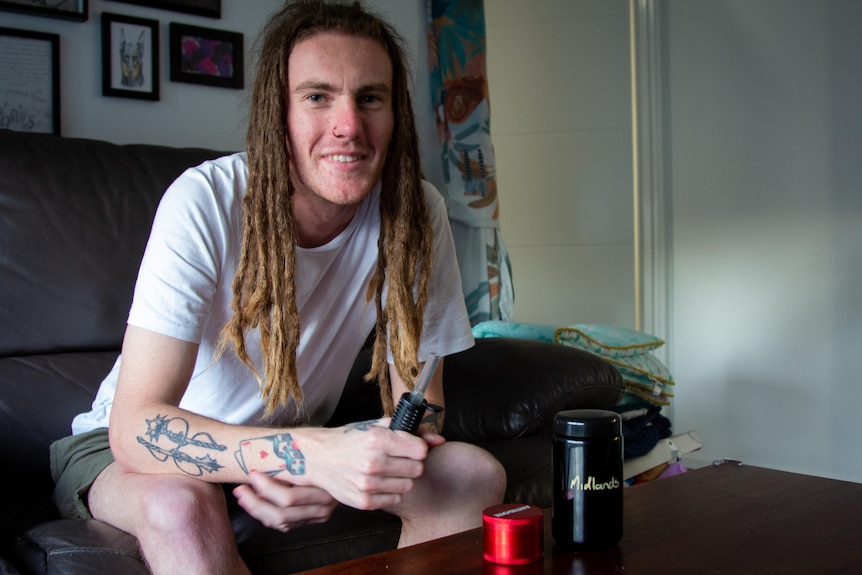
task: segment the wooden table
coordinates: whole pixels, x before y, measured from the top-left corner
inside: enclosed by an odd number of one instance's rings
[[[557,548],[550,532],[550,511],[545,514],[545,560],[530,565],[510,567],[486,563],[482,556],[482,528],[411,547],[387,552],[305,572],[309,575],[445,575],[624,574],[750,574],[801,573],[809,574],[862,573],[862,484],[731,464],[712,466],[624,489],[624,535],[620,543],[612,549],[574,552]]]

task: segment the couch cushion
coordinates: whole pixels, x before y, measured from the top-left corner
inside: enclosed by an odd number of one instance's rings
[[[267,528],[243,512],[233,511],[232,516],[233,527],[240,553],[253,573],[287,574],[348,560],[395,548],[400,534],[400,520],[393,515],[380,511],[361,511],[340,505],[334,511],[329,521],[324,524],[309,525],[284,533]]]
[[[70,350],[103,350],[120,348],[136,276],[157,204],[166,188],[186,168],[222,154],[208,149],[180,149],[148,145],[117,145],[106,142],[0,130],[0,302],[0,357]]]
[[[327,523],[307,526],[284,533],[267,528],[233,504],[230,514],[240,553],[253,573],[284,575],[391,549],[396,547],[400,531],[400,521],[394,516],[379,511],[367,512],[338,506]],[[39,524],[28,531],[6,552],[14,563],[29,573],[40,574],[82,573],[148,574],[137,541],[131,535],[100,521],[60,519]]]
[[[58,517],[51,500],[53,488],[49,464],[49,447],[51,442],[70,433],[71,420],[78,413],[89,409],[99,383],[112,366],[117,352],[91,352],[89,353],[44,355],[0,359],[0,438],[0,458],[4,468],[15,472],[5,474],[5,482],[17,496],[6,499],[0,511],[0,547],[14,535],[39,522]]]
[[[148,575],[149,571],[143,563],[137,540],[127,533],[100,521],[59,519],[40,524],[23,535],[7,553],[11,561],[23,571],[40,575],[51,575],[83,573],[111,573],[129,575]]]
[[[70,433],[71,420],[76,414],[89,409],[101,381],[111,368],[117,356],[117,352],[92,352],[72,354],[40,355],[0,359],[0,433],[0,461],[17,471],[6,480],[32,488],[34,479],[50,481],[48,448],[51,442]]]

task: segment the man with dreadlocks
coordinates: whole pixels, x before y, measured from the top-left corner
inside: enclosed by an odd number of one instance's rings
[[[384,509],[402,519],[401,546],[480,526],[482,509],[500,502],[506,481],[501,465],[484,450],[440,437],[442,414],[432,413],[416,435],[388,429],[386,419],[337,428],[320,427],[332,415],[354,360],[369,333],[375,333],[370,377],[379,380],[385,415],[392,415],[393,399],[410,389],[429,354],[446,356],[473,344],[443,199],[422,177],[403,49],[391,27],[359,6],[320,0],[297,0],[286,5],[266,26],[252,99],[246,152],[223,157],[184,172],[167,191],[159,207],[139,274],[121,356],[102,384],[90,411],[74,418],[71,435],[51,446],[56,501],[64,516],[95,517],[135,535],[153,573],[248,573],[233,538],[222,484],[240,484],[231,492],[242,507],[265,525],[282,531],[327,520],[338,503],[361,509]],[[428,402],[443,405],[442,373],[438,367],[427,392]]]

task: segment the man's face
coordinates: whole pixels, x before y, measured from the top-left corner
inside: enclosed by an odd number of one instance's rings
[[[392,108],[392,67],[390,59],[381,45],[370,39],[331,33],[321,33],[296,43],[288,59],[288,100],[287,123],[291,173],[296,191],[295,201],[323,201],[340,206],[355,205],[367,196],[380,178],[394,126],[394,116]]]

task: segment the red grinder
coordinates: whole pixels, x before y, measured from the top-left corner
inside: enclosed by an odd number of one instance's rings
[[[543,559],[544,547],[544,530],[543,511],[535,506],[523,504],[503,504],[490,507],[483,511],[483,555],[486,560],[497,564],[514,565],[531,563]]]

